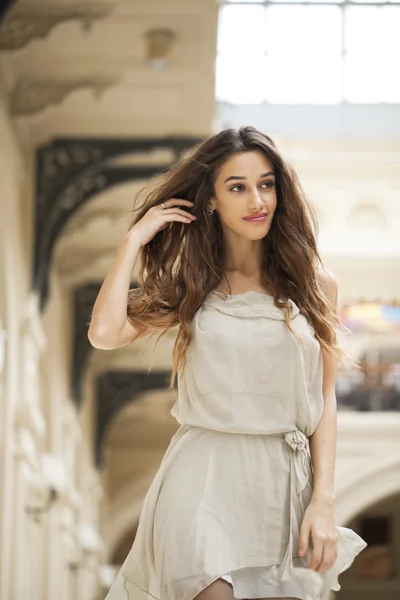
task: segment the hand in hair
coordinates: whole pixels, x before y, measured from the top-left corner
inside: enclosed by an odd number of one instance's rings
[[[146,244],[160,231],[166,228],[170,222],[175,221],[186,223],[192,223],[197,217],[178,207],[175,205],[182,205],[191,208],[194,204],[193,202],[186,200],[175,198],[171,198],[163,202],[167,208],[165,209],[160,205],[156,205],[149,208],[142,218],[134,225],[130,231],[131,235],[134,235],[140,242],[142,246]]]

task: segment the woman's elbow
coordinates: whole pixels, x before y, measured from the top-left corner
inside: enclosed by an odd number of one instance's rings
[[[108,350],[113,349],[117,347],[116,341],[113,336],[111,336],[109,332],[101,328],[90,326],[88,332],[88,338],[90,343],[94,348],[99,349]]]

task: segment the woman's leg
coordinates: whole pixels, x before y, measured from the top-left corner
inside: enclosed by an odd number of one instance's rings
[[[202,592],[196,596],[194,600],[234,600],[233,592],[232,587],[229,583],[221,579],[218,579],[205,588]]]

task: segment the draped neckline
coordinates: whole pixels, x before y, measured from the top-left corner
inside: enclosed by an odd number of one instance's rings
[[[249,318],[257,316],[263,316],[273,318],[279,320],[284,320],[284,310],[276,306],[274,300],[274,296],[252,290],[246,292],[235,294],[224,294],[218,290],[212,290],[206,297],[203,304],[213,308],[225,314]],[[292,319],[300,313],[299,309],[292,299],[284,298],[280,295],[280,300],[289,304],[290,308],[290,318]]]

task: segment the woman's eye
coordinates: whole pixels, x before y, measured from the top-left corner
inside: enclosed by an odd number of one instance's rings
[[[238,184],[233,186],[229,189],[232,191],[236,191],[237,188],[242,188],[238,191],[242,191],[244,186],[240,184]],[[270,180],[266,182],[263,182],[262,186],[266,186],[271,188],[274,186],[274,182]]]

